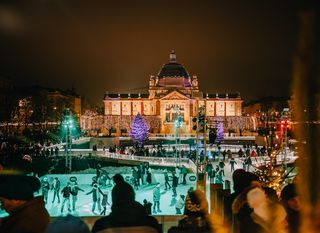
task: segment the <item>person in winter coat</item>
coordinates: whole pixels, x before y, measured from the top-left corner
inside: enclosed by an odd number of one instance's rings
[[[75,208],[77,200],[78,192],[80,191],[84,192],[84,190],[79,187],[77,183],[78,182],[74,182],[71,187],[71,191],[69,192],[71,192],[72,200],[72,208],[74,212],[75,210]]]
[[[245,169],[248,173],[250,170],[250,166],[252,165],[252,161],[250,156],[247,156],[245,159],[245,165],[246,167]]]
[[[49,185],[48,178],[46,177],[44,177],[41,182],[41,186],[42,196],[43,194],[45,204],[47,204],[48,198],[48,194],[50,187],[50,183]]]
[[[208,203],[205,196],[203,192],[199,190],[196,190],[189,193],[188,194],[185,201],[185,217],[180,220],[177,227],[171,227],[168,231],[168,233],[195,233],[193,232],[202,233],[213,233],[213,227],[208,214]]]
[[[106,206],[109,205],[110,205],[108,201],[108,192],[106,191],[104,191],[102,195],[101,206],[102,206],[102,210],[100,214],[101,215],[106,215]]]
[[[160,190],[160,185],[159,182],[153,190],[153,200],[154,204],[153,205],[153,213],[156,214],[158,213],[156,212],[163,212],[160,209],[160,199],[161,195]]]
[[[212,169],[209,175],[210,181],[211,184],[215,182],[216,170],[214,169]]]
[[[220,160],[219,165],[218,163],[219,167],[220,171],[221,171],[221,175],[224,176],[225,176],[224,170],[225,164],[223,160]]]
[[[287,224],[286,223],[286,214],[284,208],[276,202],[271,201],[267,196],[265,192],[261,187],[261,185],[257,182],[252,182],[252,184],[241,192],[235,199],[232,205],[233,213],[236,214],[239,224],[240,233],[271,233],[275,232],[280,233],[285,233]]]
[[[176,210],[176,214],[182,214],[182,210],[184,206],[185,202],[185,197],[184,195],[180,195],[180,196],[177,201],[175,205]]]
[[[53,183],[53,197],[52,203],[54,203],[57,196],[58,202],[59,205],[60,201],[60,181],[57,176],[56,178],[55,176]]]
[[[61,209],[61,214],[63,214],[65,204],[67,203],[68,211],[71,212],[70,205],[70,204],[71,187],[70,187],[71,185],[69,181],[67,184],[61,191],[63,198]]]
[[[151,208],[152,210],[152,203],[147,201],[145,198],[143,201],[143,207],[145,208],[147,215],[151,215],[152,213]]]
[[[115,184],[112,190],[112,202],[111,213],[107,216],[97,220],[94,224],[92,229],[92,233],[102,232],[105,231],[117,233],[118,232],[140,232],[161,233],[162,231],[156,219],[152,216],[148,216],[146,212],[144,207],[139,203],[135,201],[135,197],[134,190],[131,185],[124,181],[123,177],[119,174],[117,174],[113,177]]]
[[[183,179],[182,184],[186,185],[187,184],[186,181],[186,177],[188,172],[186,167],[183,165],[182,164],[181,172]]]
[[[171,185],[169,183],[169,178],[167,170],[164,171],[165,185],[165,190],[172,188],[171,187]]]
[[[59,217],[55,219],[55,220],[51,222],[45,232],[46,233],[90,233],[90,231],[87,225],[81,218],[70,215],[68,215],[64,217]]]
[[[146,182],[150,185],[152,182],[152,178],[151,169],[147,169],[146,172]]]
[[[97,164],[96,171],[96,179],[99,180],[99,178],[102,172],[102,169],[100,164]]]
[[[5,174],[5,171],[0,171],[0,201],[2,208],[10,215],[0,220],[0,233],[20,233],[24,232],[33,233],[43,233],[47,227],[50,221],[48,212],[46,211],[44,200],[42,196],[34,197],[33,193],[39,191],[41,184],[37,177],[27,176],[17,172],[11,172],[11,174]]]
[[[212,164],[209,160],[206,167],[206,171],[209,178],[210,176],[210,175],[213,169],[213,168]]]
[[[234,158],[231,158],[229,163],[230,163],[231,168],[231,172],[233,172],[235,169],[234,165],[237,164]]]
[[[89,192],[85,194],[87,195],[92,194],[92,202],[93,200],[92,211],[94,214],[95,210],[96,205],[98,205],[98,210],[101,211],[100,200],[100,194],[104,195],[103,194],[103,193],[96,182],[95,184],[94,182],[92,190]]]
[[[252,182],[260,180],[259,179],[259,178],[253,174],[249,172],[247,172],[243,169],[237,169],[233,172],[232,176],[233,182],[233,188],[234,192],[224,198],[225,218],[226,225],[231,227],[234,229],[230,229],[230,231],[235,232],[239,232],[240,224],[238,217],[242,218],[241,217],[234,213],[233,214],[232,205],[234,201],[246,188],[250,187]]]
[[[133,184],[136,190],[140,189],[139,188],[139,179],[138,172],[137,168],[133,167],[132,170],[132,174]]]
[[[178,185],[178,181],[179,179],[176,175],[175,173],[172,173],[173,180],[172,181],[172,187],[173,195],[171,196],[176,197],[177,195],[176,189]]]
[[[289,184],[283,188],[281,192],[281,201],[287,213],[288,231],[290,233],[298,233],[300,228],[300,212],[301,206],[300,199],[296,190],[296,188],[295,184]]]

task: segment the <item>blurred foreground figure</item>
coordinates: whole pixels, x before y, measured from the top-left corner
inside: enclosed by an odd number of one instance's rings
[[[49,225],[45,233],[90,233],[90,231],[88,227],[85,222],[78,217],[74,217],[74,216],[69,215],[65,217],[60,217],[55,220],[51,223]]]
[[[296,191],[296,188],[294,184],[287,184],[289,185],[285,186],[281,192],[281,200],[286,210],[287,214],[287,219],[288,223],[289,233],[297,233],[299,232],[300,224],[300,210],[301,206],[300,201],[298,195]]]
[[[214,232],[213,227],[210,221],[208,213],[208,203],[205,196],[203,192],[198,190],[188,192],[185,203],[185,213],[186,217],[180,220],[177,227],[171,227],[167,233],[184,233],[182,232],[189,233],[207,233]]]
[[[36,177],[21,175],[23,174],[5,174],[1,171],[0,176],[0,200],[2,208],[9,213],[9,216],[0,220],[0,233],[43,233],[49,224],[49,216],[47,211],[45,208],[44,198],[42,196],[34,197],[33,193],[39,190],[41,186],[40,181]]]
[[[232,205],[233,212],[237,217],[240,227],[240,233],[286,233],[287,231],[286,213],[284,208],[277,201],[272,198],[272,195],[268,196],[265,191],[258,182],[252,182],[251,186],[243,190],[235,199]]]
[[[112,204],[111,211],[110,215],[102,218],[96,221],[92,229],[92,233],[105,233],[109,232],[116,233],[128,233],[132,232],[151,233],[158,233],[162,232],[158,223],[156,219],[152,216],[148,216],[146,212],[144,207],[139,203],[135,201],[135,194],[133,189],[131,185],[124,181],[123,177],[119,174],[117,174],[113,177],[115,185],[112,190]]]

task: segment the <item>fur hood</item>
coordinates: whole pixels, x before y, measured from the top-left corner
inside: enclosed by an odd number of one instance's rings
[[[248,213],[253,221],[255,223],[262,227],[265,232],[272,233],[286,233],[287,231],[286,212],[282,205],[276,202],[272,202],[261,187],[259,183],[254,183],[246,189],[237,197],[233,203],[232,208],[234,214],[238,214],[243,207],[248,207],[251,211]]]
[[[233,214],[238,214],[241,208],[248,204],[247,195],[249,191],[255,188],[261,188],[261,185],[257,182],[252,182],[251,186],[243,190],[235,199],[232,204],[232,210]]]

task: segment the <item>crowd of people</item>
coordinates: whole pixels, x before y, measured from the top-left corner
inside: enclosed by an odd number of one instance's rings
[[[37,157],[41,157],[43,158],[53,156],[57,156],[59,152],[59,148],[56,146],[54,146],[54,142],[48,139],[42,142],[38,141],[31,141],[27,143],[23,143],[8,139],[0,136],[0,165],[7,167],[14,166],[22,162],[23,156],[27,155],[31,158]]]
[[[108,190],[113,187],[112,176],[109,172],[102,168],[100,164],[97,164],[96,169],[96,176],[92,177],[92,182],[89,189],[86,190],[78,185],[76,176],[72,176],[68,177],[67,182],[63,185],[58,176],[54,177],[53,176],[49,177],[45,176],[40,179],[41,187],[38,193],[43,196],[45,205],[51,202],[53,207],[59,207],[61,211],[61,214],[68,213],[73,213],[77,208],[78,193],[83,191],[83,195],[92,195],[92,214],[97,215],[97,214],[104,215],[107,213],[106,209],[108,205],[110,206],[108,198],[110,196]],[[125,176],[129,184],[136,190],[147,190],[152,188],[153,196],[152,200],[146,201],[153,206],[152,214],[159,214],[162,212],[160,206],[162,191],[172,191],[172,198],[181,198],[181,195],[177,193],[177,187],[180,185],[187,185],[187,181],[186,177],[188,172],[187,168],[183,165],[174,169],[169,171],[166,169],[162,170],[163,178],[160,173],[157,180],[152,170],[147,163],[131,168],[131,176]],[[160,186],[165,187],[165,190],[160,190]],[[177,214],[181,214],[180,211],[177,210]],[[51,191],[50,200],[48,198]],[[177,208],[181,210],[182,206]],[[182,205],[180,200],[180,206]]]
[[[76,181],[70,182],[60,191],[61,184],[57,176],[51,185],[45,177],[41,181],[33,176],[28,176],[18,172],[3,170],[0,173],[0,200],[2,208],[10,215],[0,220],[0,233],[7,233],[26,232],[30,233],[57,232],[65,233],[78,232],[90,232],[89,228],[80,218],[71,216],[60,217],[51,223],[45,204],[49,201],[46,196],[49,189],[53,188],[54,194],[52,202],[62,202],[61,211],[67,206],[69,212],[76,207],[77,191],[86,192],[78,186]],[[234,227],[233,232],[246,233],[269,233],[273,232],[286,233],[296,233],[299,226],[299,211],[300,207],[299,198],[293,183],[284,187],[279,197],[274,189],[263,186],[255,175],[242,169],[238,169],[233,172],[234,192],[224,197],[225,215],[227,222],[226,226]],[[153,190],[153,204],[145,199],[142,204],[136,201],[134,188],[131,184],[127,183],[122,175],[116,174],[112,178],[114,184],[111,193],[112,206],[110,214],[97,220],[94,224],[91,232],[95,233],[104,232],[163,232],[161,226],[155,218],[149,215],[161,212],[161,196],[160,185],[156,184]],[[176,214],[184,213],[182,219],[173,227],[168,230],[169,233],[192,232],[209,233],[220,232],[219,219],[208,213],[208,203],[206,197],[202,191],[190,188],[187,193],[179,195],[175,204]],[[93,181],[92,188],[86,195],[92,195],[93,203],[92,208],[94,212],[96,205],[101,205],[101,214],[105,215],[105,206],[110,205],[108,201],[108,194],[103,193],[97,182]],[[167,188],[173,188],[179,179],[173,171],[173,176],[177,178]],[[34,197],[34,193],[42,191],[42,195]],[[97,199],[97,194],[101,194],[102,200]],[[59,194],[63,194],[61,200]]]
[[[0,232],[12,233],[21,232],[35,233],[52,232],[90,232],[89,229],[81,219],[69,215],[65,217],[59,217],[49,225],[50,219],[45,206],[48,200],[45,196],[48,188],[48,180],[44,179],[41,181],[37,178],[33,176],[29,176],[19,173],[15,173],[2,171],[0,175],[0,201],[3,209],[10,215],[0,220]],[[103,232],[108,229],[114,232],[128,232],[132,231],[139,232],[162,232],[161,226],[155,218],[150,216],[152,204],[155,210],[160,211],[160,200],[155,196],[160,195],[160,184],[156,185],[153,192],[154,196],[153,204],[145,200],[143,205],[136,201],[134,188],[128,183],[124,179],[122,175],[116,174],[113,178],[114,185],[111,192],[111,201],[112,199],[111,214],[96,221],[92,228],[92,232]],[[84,191],[80,188],[77,188],[75,181],[73,185],[69,183],[61,190],[62,196],[62,212],[66,202],[70,213],[70,197],[75,190],[80,191]],[[185,199],[185,195],[181,195],[176,207],[177,211],[181,212],[184,206],[184,198],[187,202],[185,209],[192,212],[194,207],[198,205],[197,203],[191,204],[190,200],[194,202],[197,200],[192,196],[194,191],[190,190]],[[95,182],[91,191],[86,194],[93,194],[93,200],[97,192],[102,192]],[[54,178],[54,191],[59,193],[59,179]],[[40,192],[41,189],[43,196],[34,197],[34,192]],[[52,203],[56,200],[61,202],[58,194],[53,197]],[[104,201],[108,204],[108,197]],[[75,199],[72,199],[74,204]]]

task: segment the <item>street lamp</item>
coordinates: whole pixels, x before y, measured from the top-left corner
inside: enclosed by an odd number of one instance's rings
[[[179,115],[178,115],[174,121],[174,124],[176,133],[175,138],[176,136],[176,156],[175,154],[176,158],[176,164],[179,164],[180,167],[180,151],[178,155],[178,147],[180,150],[180,145],[179,130],[183,125],[183,120],[181,116]],[[178,146],[179,143],[179,148]],[[179,114],[179,112],[177,113]]]
[[[62,125],[65,131],[65,138],[66,142],[65,143],[65,165],[68,169],[70,173],[71,172],[72,166],[71,152],[72,146],[72,129],[74,129],[74,121],[72,117],[69,109],[68,108],[65,112],[65,115]]]

